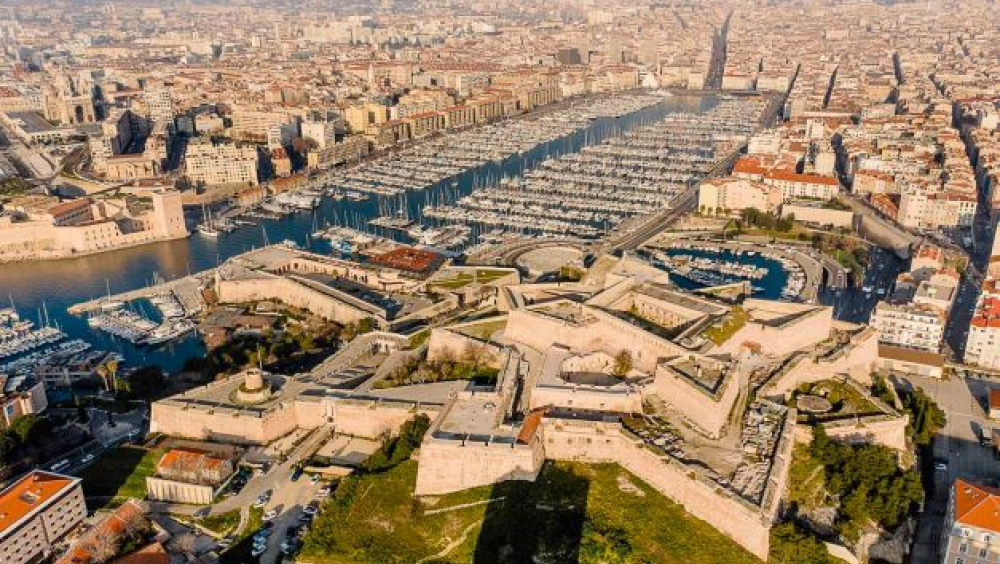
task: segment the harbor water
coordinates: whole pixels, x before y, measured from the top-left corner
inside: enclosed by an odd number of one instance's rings
[[[187,358],[205,353],[199,338],[193,334],[159,346],[137,346],[90,328],[85,317],[71,315],[66,311],[70,305],[111,293],[124,292],[214,267],[231,257],[265,244],[289,240],[311,250],[326,254],[331,251],[328,241],[310,236],[313,232],[329,225],[342,225],[375,232],[367,223],[390,206],[402,206],[411,218],[418,218],[425,202],[449,203],[473,190],[522,173],[543,160],[572,152],[678,112],[701,113],[716,105],[717,99],[711,96],[674,96],[648,108],[618,118],[597,118],[581,130],[498,162],[488,162],[437,184],[426,190],[407,193],[405,197],[385,200],[374,197],[362,202],[326,198],[313,212],[300,212],[276,220],[263,220],[257,226],[244,226],[215,238],[204,237],[196,233],[187,239],[153,244],[67,260],[0,265],[0,300],[10,301],[23,317],[56,325],[72,339],[85,339],[97,349],[117,351],[130,367],[157,363],[169,372],[179,369]],[[153,318],[155,308],[136,303],[144,315]],[[401,234],[379,230],[378,235],[399,238]]]

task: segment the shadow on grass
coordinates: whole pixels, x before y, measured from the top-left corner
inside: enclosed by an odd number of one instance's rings
[[[144,449],[132,447],[118,447],[104,453],[95,463],[85,469],[81,474],[84,495],[88,500],[88,507],[95,509],[102,507],[111,502],[139,466],[147,453]]]
[[[536,482],[510,481],[498,483],[493,487],[483,524],[476,545],[473,562],[477,564],[514,564],[534,561],[535,557],[545,554],[545,560],[553,562],[577,562],[586,517],[589,481],[565,468],[548,464]]]

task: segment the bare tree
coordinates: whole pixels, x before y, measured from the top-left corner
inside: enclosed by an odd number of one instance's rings
[[[138,539],[145,533],[150,530],[150,523],[141,510],[133,501],[128,503],[135,505],[128,510],[120,511],[116,514],[122,523],[123,533],[127,538],[134,540]]]
[[[102,530],[93,535],[88,541],[86,549],[91,555],[95,563],[102,563],[108,561],[117,555],[120,545],[120,538],[115,534],[109,531]]]
[[[192,555],[195,553],[197,541],[197,535],[187,532],[176,536],[173,540],[173,544],[175,549],[188,555]]]
[[[488,352],[483,344],[469,341],[465,346],[463,352],[463,359],[473,365],[474,369],[477,369],[487,360]]]

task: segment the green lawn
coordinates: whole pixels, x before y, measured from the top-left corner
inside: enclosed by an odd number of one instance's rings
[[[240,518],[240,509],[238,508],[224,513],[214,515],[210,515],[198,521],[201,526],[222,535],[228,534],[232,530],[239,524]]]
[[[547,464],[537,482],[510,482],[417,501],[412,497],[417,465],[412,460],[385,472],[345,478],[328,501],[306,539],[300,559],[320,564],[408,564],[439,553],[450,545],[451,550],[429,561],[438,564],[517,564],[536,561],[623,564],[655,563],[668,564],[732,564],[760,562],[755,557],[639,480],[616,465]],[[474,502],[486,503],[434,514],[427,513]]]
[[[120,446],[104,453],[90,466],[81,473],[84,494],[88,499],[88,505],[92,510],[104,507],[116,507],[129,498],[143,499],[146,495],[146,478],[154,473],[156,464],[164,452],[160,449],[148,450],[142,448],[129,446]]]
[[[512,273],[509,271],[490,269],[478,269],[475,274],[461,273],[454,277],[432,282],[430,286],[433,286],[450,289],[457,289],[471,283],[475,280],[479,283],[484,284],[497,280]]]
[[[718,346],[723,344],[745,325],[748,316],[744,309],[738,306],[733,308],[729,314],[720,322],[714,324],[705,329],[702,333],[704,337],[710,340]]]

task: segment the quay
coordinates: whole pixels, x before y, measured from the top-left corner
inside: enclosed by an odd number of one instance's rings
[[[214,274],[215,268],[210,270],[162,283],[78,303],[66,308],[69,313],[75,315],[80,315],[99,310],[109,303],[120,302],[128,302],[140,299],[146,299],[172,292],[177,298],[186,311],[200,311],[204,309],[205,303],[201,293],[201,287],[205,279]]]

